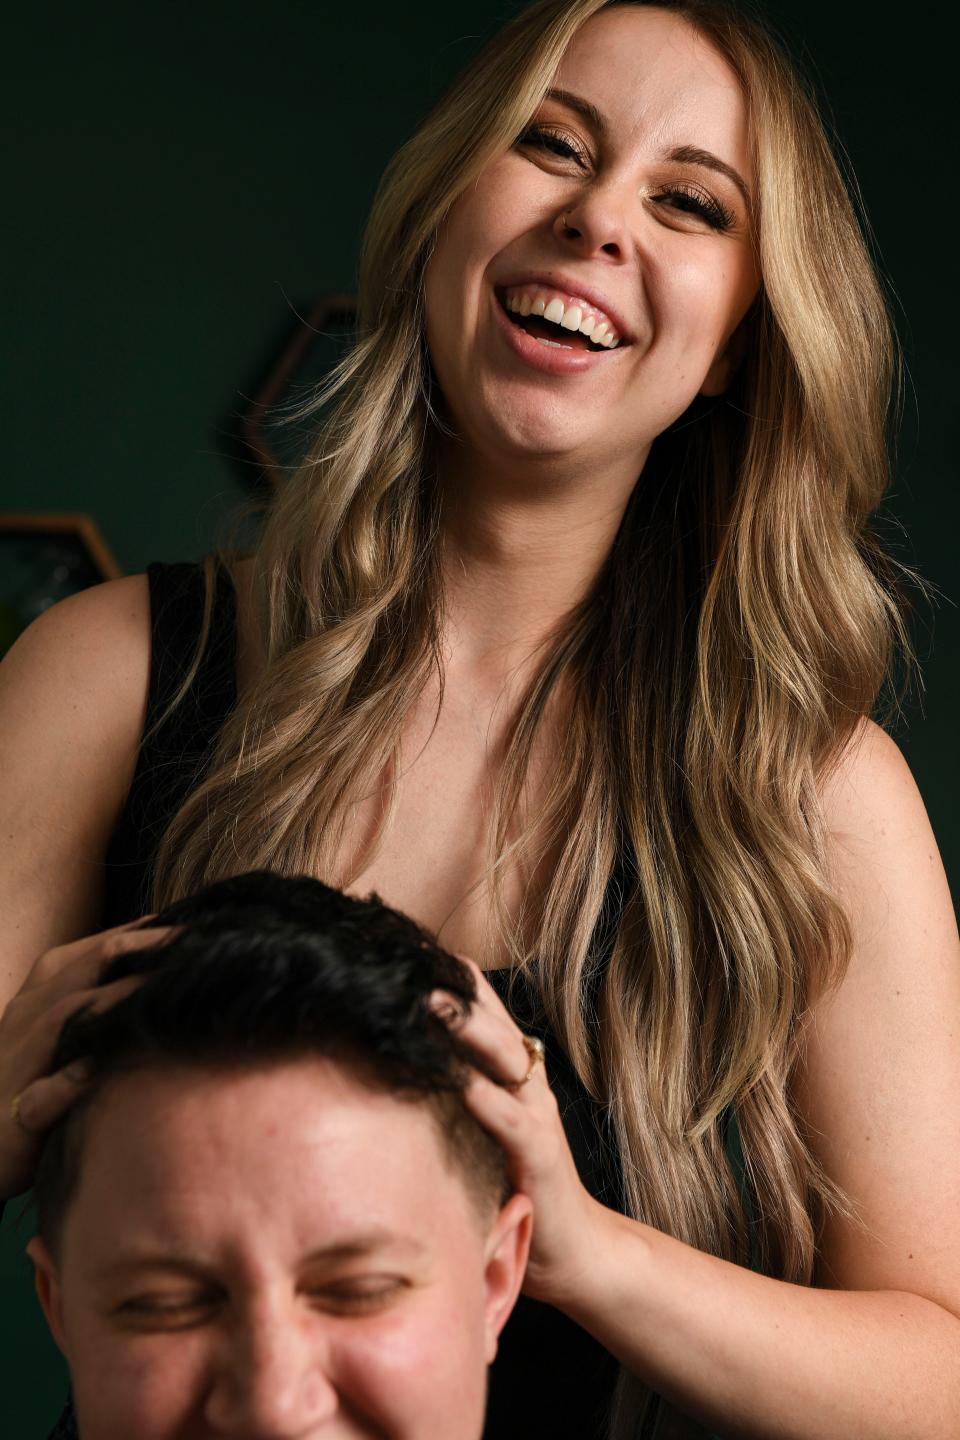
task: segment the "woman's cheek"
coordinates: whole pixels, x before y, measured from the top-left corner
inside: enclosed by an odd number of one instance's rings
[[[713,339],[718,329],[717,318],[723,310],[723,297],[718,286],[719,276],[714,268],[674,259],[672,263],[665,257],[662,264],[646,276],[646,288],[655,334],[668,340],[670,349],[685,356],[705,356],[711,352]]]
[[[712,368],[741,316],[742,306],[730,273],[716,264],[697,263],[676,254],[658,256],[656,263],[648,263],[644,278],[650,341],[641,365],[645,395],[656,434],[660,433],[684,413],[708,381]]]

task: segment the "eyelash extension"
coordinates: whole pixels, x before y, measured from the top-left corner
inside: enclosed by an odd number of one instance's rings
[[[583,152],[575,147],[562,133],[536,125],[526,127],[515,142],[519,145],[524,144],[537,145],[552,152],[561,158],[575,160],[582,165],[586,164],[587,158]]]
[[[707,197],[698,190],[681,185],[675,185],[659,192],[653,197],[656,201],[665,195],[674,200],[678,198],[691,203],[687,205],[680,204],[679,209],[691,209],[700,215],[709,226],[718,231],[725,231],[731,229],[736,221],[732,212],[718,200],[713,197]]]
[[[735,225],[735,216],[721,201],[706,195],[694,188],[679,184],[662,190],[652,197],[655,201],[665,198],[685,202],[678,205],[680,210],[696,214],[713,229],[719,232],[729,231]],[[582,166],[586,164],[585,156],[561,133],[535,125],[527,127],[519,136],[516,143],[536,146],[549,151],[562,159],[572,159]]]

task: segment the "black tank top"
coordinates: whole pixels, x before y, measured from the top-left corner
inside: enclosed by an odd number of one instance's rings
[[[104,927],[122,923],[149,911],[152,857],[167,824],[200,777],[219,730],[236,702],[236,607],[233,583],[224,569],[218,571],[209,639],[196,675],[183,700],[158,724],[182,685],[196,649],[204,603],[204,578],[201,566],[153,564],[148,569],[152,638],[151,678],[144,735],[131,787],[106,855]],[[490,1371],[489,1401],[484,1440],[602,1440],[618,1370],[615,1359],[580,1327],[552,1307],[521,1296],[501,1335],[497,1357]],[[620,1168],[605,1114],[588,1095],[545,1021],[532,984],[505,971],[490,971],[487,976],[523,1030],[544,1039],[550,1077],[576,1164],[587,1189],[607,1206],[622,1209]],[[54,1433],[58,1440],[68,1440],[77,1433],[68,1409]]]
[[[166,825],[201,776],[219,730],[236,702],[236,607],[233,583],[225,570],[218,570],[208,643],[187,693],[171,711],[197,649],[205,592],[203,569],[195,564],[152,564],[148,569],[152,637],[151,677],[144,735],[127,800],[107,850],[103,925],[110,926],[134,919],[149,910],[152,860]],[[497,1357],[491,1369],[485,1440],[605,1440],[618,1367],[613,1357],[579,1326],[551,1307],[521,1296],[501,1335]],[[587,1190],[604,1204],[623,1211],[622,1174],[607,1116],[586,1091],[544,1018],[533,982],[496,969],[487,976],[522,1029],[544,1039],[550,1078],[576,1165]],[[633,1440],[718,1440],[655,1395]],[[746,1180],[735,1115],[732,1109],[723,1119],[725,1141],[753,1231],[753,1198]],[[69,1399],[49,1440],[78,1440],[75,1416]],[[617,916],[608,908],[594,940],[599,955],[605,949]]]

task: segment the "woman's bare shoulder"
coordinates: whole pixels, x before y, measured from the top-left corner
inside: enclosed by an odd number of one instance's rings
[[[32,724],[60,726],[64,720],[58,700],[65,704],[76,725],[96,713],[114,731],[131,717],[114,709],[118,701],[145,702],[150,662],[150,602],[146,576],[138,575],[93,586],[48,609],[20,636],[0,666],[0,703],[5,721],[40,703]]]
[[[913,925],[925,915],[928,924],[936,920],[941,941],[949,938],[954,922],[942,862],[923,798],[904,755],[892,737],[873,721],[863,720],[823,783],[821,793],[833,879],[860,939],[877,924],[881,909],[893,924]]]
[[[870,719],[864,717],[822,780],[821,796],[828,829],[842,829],[852,825],[856,830],[872,816],[889,811],[891,805],[898,810],[904,807],[923,810],[922,801],[902,751],[887,731]]]
[[[93,587],[56,605],[39,617],[17,641],[0,666],[0,828],[8,840],[0,867],[0,906],[5,932],[0,964],[0,1008],[7,988],[16,987],[29,960],[47,946],[83,933],[97,922],[103,856],[131,782],[144,723],[150,675],[150,603],[146,576],[135,576]]]
[[[918,983],[942,962],[951,968],[956,960],[956,926],[942,861],[924,802],[905,757],[894,740],[876,724],[864,720],[821,787],[833,881],[850,920],[853,942],[849,981],[851,989],[860,980],[869,985],[883,963],[896,969],[907,962]],[[919,949],[923,954],[908,962],[906,957]]]
[[[825,1284],[914,1291],[960,1314],[960,1247],[955,1238],[955,1198],[960,1186],[960,1154],[955,1143],[956,1114],[960,1113],[960,1048],[956,1022],[960,1011],[960,943],[944,870],[920,792],[896,743],[878,727],[864,721],[823,787],[823,797],[834,883],[850,924],[851,954],[843,979],[820,997],[809,1016],[795,1094],[814,1147],[826,1169],[852,1199],[865,1225],[851,1226],[835,1215],[825,1226],[820,1249],[820,1273]]]

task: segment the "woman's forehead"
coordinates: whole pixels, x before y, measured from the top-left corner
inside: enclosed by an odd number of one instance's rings
[[[624,149],[655,150],[692,146],[710,149],[750,180],[752,171],[747,102],[743,88],[731,65],[706,36],[682,17],[658,7],[624,4],[604,8],[584,24],[571,41],[554,81],[555,86],[584,98],[601,111],[613,144]]]

